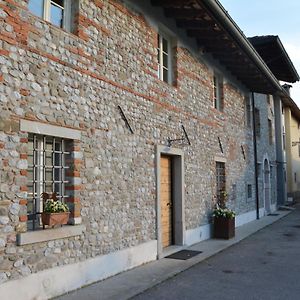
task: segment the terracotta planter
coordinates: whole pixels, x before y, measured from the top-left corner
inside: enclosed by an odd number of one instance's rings
[[[216,238],[229,239],[234,237],[235,235],[235,218],[215,217],[214,220],[214,237]]]
[[[42,219],[43,228],[45,228],[45,224],[46,225],[50,226],[61,225],[61,226],[67,224],[69,219],[69,212],[51,213],[47,213],[43,212],[41,215]]]

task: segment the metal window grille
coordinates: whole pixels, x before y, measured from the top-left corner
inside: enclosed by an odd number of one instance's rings
[[[269,140],[269,145],[272,145],[273,143],[273,137],[272,126],[272,122],[269,118],[268,120],[268,126]]]
[[[261,134],[261,128],[260,117],[260,113],[259,109],[255,108],[255,122],[256,128],[255,126],[256,132],[256,137],[259,138],[260,138]]]
[[[225,198],[224,192],[226,192],[226,178],[225,167],[225,163],[221,162],[216,162],[216,192],[217,200],[218,202],[222,202],[226,199]]]
[[[248,199],[252,198],[252,186],[253,185],[249,184],[247,186],[247,197]]]
[[[66,170],[69,168],[66,164],[66,156],[71,153],[65,150],[67,141],[63,139],[46,136],[36,135],[29,136],[28,149],[28,202],[27,206],[28,220],[28,230],[34,230],[40,227],[41,223],[40,219],[40,215],[43,210],[43,200],[41,194],[44,193],[56,193],[57,199],[64,202],[67,197],[65,189],[65,185],[69,182],[66,178]]]

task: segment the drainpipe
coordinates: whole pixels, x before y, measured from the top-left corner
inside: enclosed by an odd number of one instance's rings
[[[254,93],[253,91],[251,96],[252,104],[252,119],[253,127],[252,125],[253,131],[253,139],[254,157],[254,161],[255,179],[255,185],[256,203],[256,215],[257,221],[259,218],[259,196],[258,191],[259,193],[258,184],[258,171],[257,152],[257,142],[256,133],[255,114],[255,108]]]

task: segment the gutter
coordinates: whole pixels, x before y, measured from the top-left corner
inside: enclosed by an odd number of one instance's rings
[[[258,67],[273,86],[276,91],[282,91],[282,87],[277,79],[260,56],[244,34],[218,0],[197,0],[199,4],[204,6],[210,13],[223,27],[226,31],[239,45],[256,66]]]

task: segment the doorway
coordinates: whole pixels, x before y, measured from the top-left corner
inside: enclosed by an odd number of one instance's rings
[[[161,182],[160,186],[161,204],[161,221],[162,243],[163,248],[173,245],[173,210],[172,187],[172,157],[163,155],[161,157],[161,166],[160,164],[161,172]]]
[[[157,174],[157,229],[158,251],[158,258],[162,258],[174,250],[178,249],[178,246],[184,245],[185,222],[184,213],[184,171],[183,152],[181,149],[171,148],[163,146],[157,146],[156,158]]]

